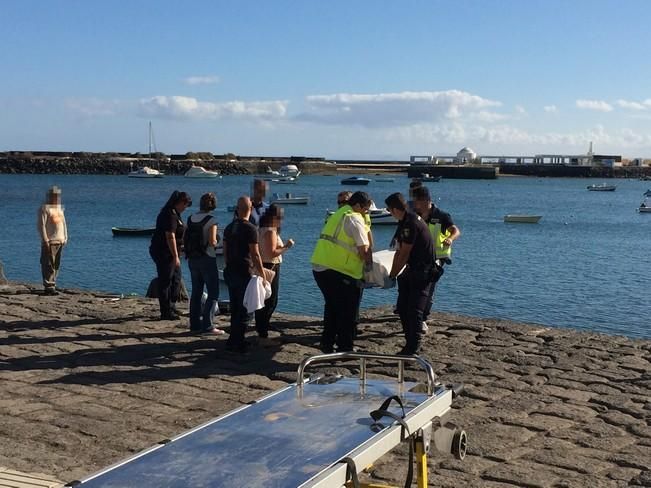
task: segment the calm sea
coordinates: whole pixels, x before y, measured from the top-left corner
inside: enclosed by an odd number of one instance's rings
[[[455,243],[453,259],[438,287],[435,309],[475,316],[505,318],[528,322],[651,338],[649,286],[651,279],[651,215],[635,212],[649,183],[635,180],[616,180],[616,192],[587,192],[586,185],[602,181],[586,179],[548,179],[503,177],[498,180],[446,180],[428,185],[440,207],[451,213],[463,236]],[[149,238],[114,238],[110,227],[152,226],[159,209],[174,189],[188,191],[197,203],[202,192],[213,191],[218,195],[218,219],[223,226],[231,219],[225,208],[250,189],[251,176],[225,176],[221,181],[188,180],[181,177],[147,180],[108,176],[0,175],[0,204],[3,228],[0,238],[0,256],[8,279],[40,283],[38,236],[36,230],[36,212],[49,185],[61,186],[69,230],[69,243],[65,251],[58,285],[127,294],[143,294],[156,271],[148,255]],[[309,258],[322,225],[326,209],[336,207],[336,193],[344,188],[336,176],[303,176],[297,185],[274,185],[270,190],[311,196],[308,206],[287,206],[282,235],[296,240],[296,247],[286,255],[282,270],[279,311],[317,315],[322,311],[322,297],[312,278]],[[390,192],[407,190],[408,179],[399,175],[393,183],[374,182],[363,188],[380,204]],[[395,303],[396,289],[365,291],[363,307]],[[506,213],[530,213],[544,216],[538,225],[502,223]],[[393,233],[393,227],[375,227],[376,248],[386,248]],[[189,282],[187,266],[183,274]]]

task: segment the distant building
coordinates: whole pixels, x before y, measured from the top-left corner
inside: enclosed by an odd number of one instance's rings
[[[468,147],[463,147],[457,154],[455,163],[463,164],[472,163],[477,157],[477,153]]]

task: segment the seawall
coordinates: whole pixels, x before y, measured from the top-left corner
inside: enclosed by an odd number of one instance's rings
[[[31,286],[12,283],[0,287],[0,435],[0,465],[21,471],[48,473],[65,482],[82,477],[295,381],[296,364],[306,355],[316,354],[322,326],[318,318],[276,314],[273,321],[282,331],[272,346],[253,345],[250,357],[229,357],[224,351],[225,336],[211,337],[187,335],[184,322],[157,321],[157,301],[137,297],[121,298],[103,294],[70,290],[50,298]],[[464,462],[434,452],[429,464],[431,487],[600,487],[651,486],[651,342],[570,330],[448,314],[436,313],[432,317],[429,333],[424,337],[423,352],[442,382],[465,383],[465,392],[455,402],[451,420],[469,432],[469,452]],[[388,307],[363,312],[357,346],[371,352],[394,353],[404,344],[399,321]],[[408,452],[403,445],[377,463],[365,481],[403,485]],[[394,378],[397,372],[392,364],[368,364],[368,374]],[[356,376],[357,365],[343,364],[323,371]],[[407,369],[406,379],[423,379],[416,370]],[[219,316],[219,325],[227,330],[228,317]]]

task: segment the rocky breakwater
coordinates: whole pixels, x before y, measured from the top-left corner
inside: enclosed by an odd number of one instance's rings
[[[296,366],[306,354],[316,354],[322,325],[318,318],[277,314],[274,322],[282,331],[275,344],[255,345],[247,358],[228,356],[224,351],[224,337],[188,336],[184,323],[158,322],[156,301],[67,290],[55,297],[45,297],[28,285],[11,284],[0,286],[0,465],[24,471],[49,473],[66,482],[81,477],[294,381]],[[569,330],[439,313],[433,315],[422,353],[428,359],[443,382],[464,382],[466,389],[454,404],[453,421],[469,432],[469,452],[464,462],[435,452],[430,460],[430,485],[440,487],[651,487],[651,342]],[[395,353],[403,343],[399,322],[387,307],[363,312],[357,346],[370,352]],[[366,477],[376,482],[403,485],[408,450],[403,446],[383,458]],[[395,376],[394,366],[369,363],[370,375]],[[343,364],[325,371],[356,375],[357,365]],[[408,369],[407,379],[422,378],[419,371]],[[220,317],[219,325],[227,329],[228,317]]]
[[[106,158],[93,156],[76,157],[72,156],[61,158],[39,157],[24,157],[20,158],[12,157],[0,158],[0,174],[65,174],[108,175],[127,175],[130,171],[143,166],[150,166],[158,169],[166,174],[175,175],[182,175],[194,164],[199,164],[207,169],[220,171],[223,175],[246,174],[250,172],[246,167],[236,162],[220,160],[185,160],[163,161],[145,158]]]

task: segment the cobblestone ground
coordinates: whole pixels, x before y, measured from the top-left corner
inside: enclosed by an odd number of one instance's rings
[[[26,286],[11,284],[0,288],[0,465],[23,471],[47,473],[65,481],[76,480],[142,449],[294,381],[297,363],[307,354],[316,354],[321,322],[314,318],[277,315],[276,324],[284,331],[273,347],[254,346],[253,353],[244,359],[223,354],[223,337],[190,336],[182,324],[158,321],[156,302],[140,298],[117,299],[99,294],[70,291],[48,298]],[[443,381],[465,383],[465,393],[456,401],[452,420],[469,432],[469,452],[463,463],[441,453],[430,459],[430,485],[440,487],[590,487],[651,486],[651,342],[551,328],[437,313],[432,319],[423,352]],[[357,343],[361,350],[394,354],[403,345],[398,320],[387,308],[365,312]],[[369,476],[377,481],[401,484],[406,472],[406,450],[403,446],[383,458]],[[393,375],[391,367],[369,367],[370,374]]]

